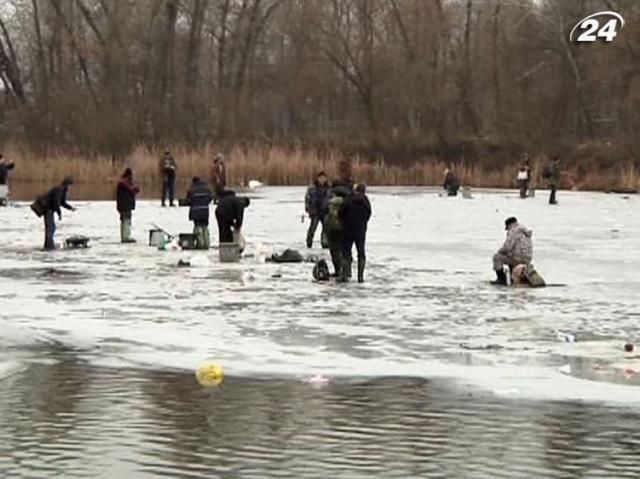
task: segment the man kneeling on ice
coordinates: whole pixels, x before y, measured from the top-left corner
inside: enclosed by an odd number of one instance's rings
[[[532,231],[519,224],[515,217],[510,217],[505,222],[505,228],[507,232],[507,236],[503,245],[493,257],[493,267],[496,273],[497,279],[494,284],[504,285],[508,284],[506,273],[504,267],[508,266],[510,270],[521,264],[525,265],[529,265],[532,260],[533,249],[532,240]]]

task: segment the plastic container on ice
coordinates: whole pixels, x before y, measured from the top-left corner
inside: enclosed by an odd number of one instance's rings
[[[149,246],[154,247],[159,247],[162,243],[166,241],[167,235],[164,231],[157,229],[150,229],[149,232]]]
[[[219,243],[219,256],[220,262],[227,263],[239,262],[241,254],[240,253],[240,248],[238,243]]]

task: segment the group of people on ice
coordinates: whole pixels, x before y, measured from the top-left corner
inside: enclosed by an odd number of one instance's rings
[[[321,240],[322,247],[329,249],[334,269],[334,275],[339,282],[347,282],[352,278],[353,264],[353,246],[357,252],[357,281],[363,284],[366,265],[366,244],[367,226],[372,214],[371,204],[366,194],[366,186],[362,183],[355,185],[352,176],[349,161],[343,161],[340,165],[338,178],[329,185],[327,175],[323,172],[319,173],[314,183],[308,188],[305,198],[305,209],[311,221],[307,233],[306,244],[310,249],[313,245],[314,237],[319,225],[322,225]]]
[[[560,184],[561,178],[560,162],[559,157],[554,155],[544,169],[542,176],[546,183],[550,191],[549,204],[554,205],[558,204],[557,199],[557,190]],[[531,168],[529,155],[525,153],[523,157],[517,173],[517,182],[520,198],[525,199],[529,197],[533,190],[530,190],[531,182]],[[459,179],[451,168],[446,168],[444,174],[444,179],[443,188],[448,196],[457,196],[459,190],[461,185]]]
[[[226,189],[226,170],[222,156],[218,155],[214,158],[211,174],[211,186],[199,177],[193,177],[185,202],[189,209],[189,219],[194,225],[195,245],[197,249],[208,250],[210,246],[209,223],[210,205],[214,201],[217,205],[215,212],[219,230],[219,242],[224,243],[234,243],[234,233],[239,234],[243,225],[244,211],[250,204],[249,198],[237,196],[234,191]],[[44,218],[45,232],[44,248],[51,251],[56,248],[54,239],[56,228],[56,217],[62,219],[62,209],[75,210],[67,201],[68,190],[73,183],[73,178],[67,177],[63,182],[37,198],[31,207],[36,215]],[[133,213],[136,208],[136,198],[140,191],[134,180],[134,174],[132,168],[126,168],[116,184],[116,207],[120,217],[120,235],[122,243],[135,243],[136,241],[132,236],[132,223]],[[159,167],[162,184],[161,206],[165,207],[168,199],[170,207],[175,206],[175,187],[177,171],[177,163],[167,150],[160,160]]]
[[[368,223],[373,213],[364,183],[355,184],[349,160],[340,162],[338,177],[330,182],[325,172],[320,172],[305,194],[305,209],[310,219],[306,237],[306,246],[312,249],[317,230],[321,227],[320,244],[329,250],[336,280],[345,283],[352,278],[354,245],[357,253],[357,281],[363,283],[366,266],[366,240]],[[250,206],[250,200],[226,189],[226,167],[222,156],[217,154],[213,161],[209,183],[199,177],[194,177],[183,204],[189,205],[189,219],[194,225],[193,231],[196,249],[208,250],[211,244],[209,230],[210,203],[215,202],[217,206],[215,211],[220,243],[233,243],[242,229],[245,209]],[[533,245],[531,231],[519,223],[514,216],[505,220],[506,240],[493,258],[493,268],[496,274],[495,285],[523,284],[535,287],[544,286],[544,281],[532,266]],[[68,176],[58,185],[36,199],[31,208],[40,217],[44,217],[45,233],[44,247],[48,250],[55,249],[56,216],[62,219],[62,209],[75,210],[67,201],[68,191],[74,180]],[[120,216],[120,235],[122,243],[133,243],[132,230],[132,218],[140,188],[135,184],[132,168],[126,168],[116,185],[116,206]],[[162,183],[161,206],[175,206],[175,188],[178,166],[170,151],[166,151],[159,161],[159,170]],[[556,192],[561,176],[558,156],[554,156],[542,174],[550,188],[550,204],[557,204]],[[529,157],[525,154],[517,176],[521,198],[527,198],[531,177]],[[443,186],[449,196],[456,196],[461,184],[453,170],[447,169]],[[15,167],[0,155],[0,187],[6,185],[8,172]]]

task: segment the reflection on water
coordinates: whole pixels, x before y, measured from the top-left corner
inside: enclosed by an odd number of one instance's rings
[[[441,382],[395,378],[334,382],[319,390],[303,382],[230,378],[220,388],[202,389],[191,374],[102,369],[64,355],[53,364],[32,364],[27,370],[0,382],[0,474],[4,477],[84,477],[265,478],[270,477],[325,478],[335,474],[345,478],[386,477],[527,478],[638,477],[640,445],[637,412],[579,404],[499,401],[491,395],[462,393]]]

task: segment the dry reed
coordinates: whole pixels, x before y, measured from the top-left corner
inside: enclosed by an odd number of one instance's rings
[[[132,167],[137,180],[141,185],[154,185],[160,182],[158,165],[162,150],[139,146],[123,161],[114,162],[107,156],[84,157],[60,152],[41,157],[27,149],[13,146],[5,150],[5,157],[16,162],[17,167],[12,177],[13,181],[53,184],[70,174],[78,183],[91,184],[114,183],[125,167]],[[339,162],[343,157],[338,151],[320,155],[316,152],[299,150],[288,150],[277,147],[234,147],[226,152],[228,175],[228,184],[240,186],[255,178],[268,185],[307,185],[319,170],[325,170],[331,178],[336,174]],[[353,172],[356,179],[372,185],[401,186],[429,186],[442,184],[446,163],[435,158],[425,158],[408,166],[388,165],[384,161],[370,162],[356,157],[353,163]],[[608,190],[618,188],[640,188],[640,171],[630,162],[605,172],[579,172],[576,168],[565,171],[565,187],[592,190]],[[500,169],[486,169],[478,165],[460,162],[450,165],[459,177],[462,184],[474,187],[514,187],[516,172],[518,164],[516,160]],[[208,178],[213,158],[218,150],[211,144],[195,150],[177,147],[170,150],[178,162],[180,187],[185,187],[193,176]],[[532,163],[533,185],[545,185],[540,181],[545,159],[537,157]]]

